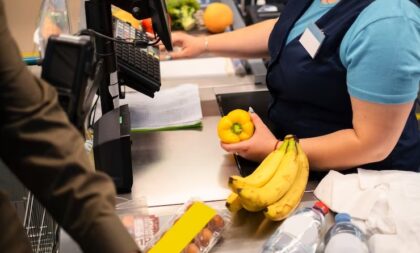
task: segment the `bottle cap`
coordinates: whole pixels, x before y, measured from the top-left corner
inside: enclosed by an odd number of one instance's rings
[[[329,212],[329,208],[322,202],[321,201],[317,201],[314,205],[313,208],[314,208],[320,211],[325,215]]]
[[[345,213],[338,213],[335,217],[335,221],[336,223],[341,222],[350,222],[351,220],[351,216],[349,214]]]

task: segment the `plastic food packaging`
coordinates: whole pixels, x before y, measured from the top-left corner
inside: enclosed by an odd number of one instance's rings
[[[159,218],[154,215],[149,215],[147,209],[147,203],[145,197],[140,197],[135,199],[129,200],[121,197],[117,197],[117,201],[119,202],[116,206],[116,211],[123,224],[126,228],[129,233],[138,245],[139,249],[143,251],[148,242],[152,239],[159,229]]]
[[[48,38],[53,35],[70,34],[70,25],[68,13],[67,0],[43,0],[39,16],[38,26],[34,34],[34,41],[38,46],[42,56],[44,55]]]
[[[195,200],[189,201],[182,206],[174,216],[172,216],[166,225],[162,227],[152,240],[147,244],[145,252],[152,253],[204,253],[209,252],[221,237],[223,232],[231,223],[230,213],[226,211],[217,211],[200,201]]]
[[[158,232],[159,226],[159,217],[152,215],[130,214],[124,214],[119,216],[123,224],[136,243],[140,249],[144,249],[147,243],[153,238],[154,234]]]

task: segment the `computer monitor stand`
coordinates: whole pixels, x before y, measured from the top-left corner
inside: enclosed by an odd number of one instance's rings
[[[102,37],[95,37],[95,48],[97,60],[103,62],[103,70],[96,73],[94,78],[99,82],[99,94],[101,101],[102,116],[94,125],[94,152],[95,170],[107,173],[113,180],[118,193],[124,193],[131,192],[132,182],[131,143],[130,130],[130,116],[128,106],[114,106],[114,100],[118,94],[110,93],[110,84],[113,83],[117,72],[113,42]],[[105,35],[109,37],[113,37],[112,25],[111,0],[90,0],[85,3],[86,19],[88,28]]]
[[[95,165],[96,169],[107,173],[113,180],[118,193],[130,193],[133,182],[131,151],[130,118],[129,108],[128,105],[123,105],[103,115],[94,125],[94,142],[93,146]]]
[[[102,36],[95,36],[95,45],[96,55],[98,59],[103,61],[103,71],[96,76],[99,80],[99,93],[101,101],[102,117],[94,124],[94,157],[96,169],[105,172],[113,178],[118,193],[131,192],[132,180],[131,146],[130,127],[130,117],[128,105],[118,106],[116,102],[120,92],[114,92],[118,82],[117,70],[113,40],[108,38],[113,37],[113,28],[112,21],[111,4],[131,13],[136,19],[152,18],[153,26],[159,38],[168,50],[172,50],[171,36],[168,21],[165,2],[164,0],[90,0],[85,2],[86,20],[87,28]]]

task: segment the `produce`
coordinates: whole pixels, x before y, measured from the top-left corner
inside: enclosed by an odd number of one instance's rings
[[[234,143],[249,139],[253,135],[254,131],[254,125],[251,119],[249,112],[241,109],[235,109],[227,114],[227,115],[221,118],[219,122],[217,127],[218,135],[220,139],[223,143]]]
[[[242,209],[242,205],[239,198],[238,194],[232,192],[228,197],[226,201],[226,206],[229,211],[233,213],[234,213]]]
[[[54,35],[58,35],[62,32],[60,28],[54,20],[49,16],[45,16],[43,23],[41,27],[41,33],[42,37],[46,39],[51,36]]]
[[[195,12],[200,9],[200,3],[196,0],[166,0],[167,9],[171,19],[171,25],[172,29],[177,30],[183,30],[188,31],[195,27],[196,23],[196,20],[194,16]]]
[[[233,22],[233,13],[229,6],[227,4],[216,2],[209,4],[206,8],[203,15],[203,21],[205,26],[209,32],[214,33],[220,33],[225,31],[227,27],[229,27]]]
[[[267,207],[264,211],[264,215],[268,218],[272,220],[282,220],[286,218],[290,213],[294,211],[300,202],[302,198],[305,191],[308,179],[309,173],[309,165],[308,160],[301,147],[297,144],[298,154],[297,160],[299,167],[298,175],[296,179],[293,183],[290,190],[279,200],[275,203]]]
[[[277,201],[287,192],[294,181],[298,170],[296,145],[294,139],[291,139],[289,142],[286,153],[284,157],[281,161],[275,173],[271,179],[264,186],[260,187],[254,187],[248,186],[241,189],[237,189],[239,195],[242,203],[244,207],[248,206],[252,206],[252,210],[262,210],[267,206]]]
[[[229,186],[233,192],[237,193],[237,189],[246,187],[250,186],[255,187],[261,187],[267,183],[273,176],[276,171],[278,166],[279,166],[280,162],[284,156],[288,143],[289,138],[287,138],[282,144],[279,149],[272,151],[261,163],[255,170],[252,174],[244,178],[239,176],[231,176],[229,179]]]
[[[152,19],[150,18],[145,19],[141,20],[141,25],[144,31],[148,33],[154,34],[153,26],[152,21]]]
[[[309,165],[308,160],[300,145],[297,141],[296,137],[288,134],[285,138],[280,148],[270,153],[257,169],[249,177],[232,176],[229,180],[229,185],[234,192],[227,198],[226,203],[227,208],[232,212],[243,208],[249,211],[254,212],[264,210],[264,215],[271,220],[281,220],[287,217],[299,204],[304,193],[307,184],[309,172]],[[273,173],[273,153],[277,155],[275,157],[277,164]]]

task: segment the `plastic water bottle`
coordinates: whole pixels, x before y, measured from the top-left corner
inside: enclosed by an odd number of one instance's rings
[[[325,236],[324,240],[325,248],[324,253],[369,253],[368,247],[366,241],[366,236],[356,225],[351,222],[351,217],[346,213],[340,213],[335,216],[335,224],[328,231]]]
[[[315,253],[320,237],[320,232],[324,225],[324,217],[328,212],[328,208],[323,203],[318,201],[314,205],[312,208],[303,208],[296,211],[293,215],[286,219],[274,233],[265,243],[263,247],[263,253]]]

